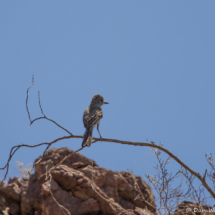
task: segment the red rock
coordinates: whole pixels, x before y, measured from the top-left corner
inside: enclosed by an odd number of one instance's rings
[[[65,208],[69,211],[71,215],[98,214],[110,214],[114,215],[119,214],[127,214],[120,209],[121,207],[128,212],[135,214],[150,214],[145,210],[146,204],[142,201],[133,199],[138,195],[134,189],[133,180],[130,174],[125,172],[115,172],[100,167],[93,161],[78,153],[72,155],[60,165],[52,171],[51,188],[50,185],[49,174],[46,174],[47,171],[59,162],[66,156],[74,151],[64,148],[59,149],[50,149],[47,153],[35,167],[35,174],[31,175],[28,181],[17,178],[10,179],[8,184],[2,184],[0,187],[0,210],[4,210],[6,207],[10,207],[10,214],[19,215],[59,215],[63,214],[62,209],[66,215],[67,213]],[[139,186],[143,194],[147,201],[155,205],[154,197],[150,189],[144,181],[139,177],[137,177]],[[155,214],[155,208],[147,208],[154,214]],[[54,198],[54,200],[50,192],[50,188]],[[59,203],[62,207],[57,204],[55,200]],[[93,184],[92,181],[92,173],[93,175]],[[40,159],[39,157],[36,161]]]

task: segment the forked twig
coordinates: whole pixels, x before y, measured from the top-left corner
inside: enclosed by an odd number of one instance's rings
[[[130,171],[128,171],[130,174],[133,180],[134,184],[134,188],[137,192],[138,194],[135,198],[134,200],[140,199],[142,201],[149,207],[151,207],[155,209],[157,209],[157,208],[147,201],[144,196],[143,193],[142,193],[137,181],[138,181],[138,180],[133,173],[131,169]]]
[[[35,119],[31,121],[30,113],[28,107],[28,94],[31,87],[33,86],[34,82],[34,75],[32,78],[32,83],[30,87],[28,87],[27,92],[26,103],[26,107],[28,115],[30,121],[30,125],[34,122],[40,119],[45,119],[50,121],[56,125],[60,128],[67,132],[70,136],[66,136],[56,139],[49,143],[44,143],[33,145],[29,145],[23,144],[12,147],[9,156],[8,160],[6,164],[3,168],[0,168],[0,170],[4,170],[6,167],[6,172],[3,181],[5,180],[8,173],[9,167],[9,163],[11,159],[17,150],[22,147],[28,147],[32,148],[37,147],[43,145],[47,145],[47,147],[44,152],[43,155],[45,154],[52,144],[60,140],[74,138],[83,138],[83,136],[78,135],[74,135],[66,129],[54,121],[46,117],[43,111],[40,100],[40,95],[38,92],[40,110],[43,116]],[[198,173],[194,171],[185,164],[173,154],[171,152],[159,145],[152,143],[137,142],[125,141],[115,139],[111,139],[101,138],[103,139],[97,138],[93,138],[94,142],[100,141],[107,142],[111,142],[129,145],[138,146],[142,146],[151,147],[151,148],[160,150],[166,153],[185,169],[188,171],[198,179],[211,195],[215,200],[215,194],[211,188],[206,182],[205,180],[205,176],[202,176]]]

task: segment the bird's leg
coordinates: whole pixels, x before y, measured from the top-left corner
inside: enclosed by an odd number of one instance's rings
[[[102,141],[102,137],[99,130],[99,121],[97,124],[97,129],[100,136],[100,140]]]

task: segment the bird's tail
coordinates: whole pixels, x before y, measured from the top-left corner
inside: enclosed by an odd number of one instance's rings
[[[89,147],[91,145],[92,141],[92,131],[94,130],[87,128],[84,134],[84,138],[82,143],[82,147],[88,146]]]

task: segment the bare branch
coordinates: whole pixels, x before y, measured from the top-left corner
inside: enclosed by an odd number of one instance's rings
[[[65,211],[69,214],[67,215],[71,215],[71,214],[67,208],[66,208],[57,201],[53,194],[51,190],[51,179],[53,178],[50,178],[50,180],[49,191],[52,197],[55,202],[59,207],[63,213],[65,215],[66,215],[64,211]]]
[[[41,119],[45,119],[52,122],[60,128],[62,129],[72,136],[73,136],[73,134],[63,127],[61,126],[53,120],[46,117],[40,117],[35,119],[30,123],[33,124],[33,122],[34,122]]]
[[[138,180],[133,173],[131,169],[129,172],[129,169],[128,171],[130,174],[133,180],[134,184],[134,188],[137,192],[138,194],[135,198],[134,200],[140,199],[142,201],[149,207],[151,207],[155,209],[157,209],[157,208],[147,201],[144,196],[143,193],[142,193],[137,181],[138,181]]]
[[[207,169],[206,169],[204,174],[203,177],[204,181],[206,179],[207,171]]]
[[[33,86],[34,82],[34,75],[32,79],[32,84],[27,90],[26,105],[27,112],[29,117],[30,122],[30,126],[31,125],[36,121],[40,119],[45,119],[52,122],[60,128],[62,129],[72,136],[72,133],[68,131],[68,130],[61,126],[53,120],[46,117],[43,111],[40,100],[40,93],[38,90],[38,95],[39,105],[41,112],[43,116],[44,117],[40,117],[33,119],[35,120],[31,120],[30,113],[28,107],[28,93],[31,87]]]
[[[168,173],[166,165],[170,162],[170,157],[167,158],[166,161],[163,161],[160,156],[161,152],[162,151],[153,148],[153,150],[155,154],[159,164],[154,167],[157,171],[157,174],[153,176],[148,176],[150,175],[146,174],[146,178],[148,179],[151,184],[153,189],[157,192],[158,198],[155,200],[159,202],[159,207],[158,205],[157,209],[160,214],[164,214],[161,212],[164,212],[168,214],[171,214],[178,206],[178,201],[181,199],[186,197],[186,193],[185,195],[181,190],[182,183],[177,188],[172,188],[171,184],[181,173],[182,172],[178,171],[174,174],[170,173]]]
[[[188,194],[190,199],[191,199],[200,205],[202,205],[206,203],[205,200],[204,193],[204,189],[201,188],[203,187],[199,187],[198,191],[195,187],[194,188],[193,182],[195,178],[195,177],[186,170],[182,171],[180,172],[184,175],[187,180],[186,183],[187,181],[188,187]]]
[[[213,157],[211,153],[210,154],[210,155],[205,154],[206,159],[210,166],[211,167],[209,171],[207,171],[207,174],[206,174],[211,181],[212,181],[213,185],[213,190],[215,190],[215,166],[213,161]]]
[[[155,148],[160,150],[166,153],[167,154],[183,167],[191,173],[191,174],[195,176],[201,181],[202,185],[206,188],[213,198],[215,198],[215,194],[206,182],[202,176],[198,173],[194,171],[185,164],[168,150],[158,145],[150,143],[138,142],[124,141],[115,139],[111,139],[103,138],[102,139],[98,138],[93,138],[93,139],[95,142],[94,143],[98,141],[107,142],[111,142],[124,144],[136,146],[143,146]],[[11,159],[13,155],[19,148],[23,146],[28,147],[36,147],[42,145],[50,145],[58,141],[63,139],[78,138],[83,138],[83,136],[75,135],[71,135],[73,136],[65,136],[57,139],[49,143],[43,143],[31,146],[29,145],[24,145],[24,144],[12,147],[8,161],[4,168],[0,168],[0,170],[3,169],[7,168],[5,167],[8,166],[9,168],[9,162]],[[17,148],[13,151],[15,152],[11,151],[15,148]],[[2,179],[5,180],[5,179],[6,178]]]
[[[28,103],[27,105],[28,101],[28,95],[29,89],[33,86],[34,82],[34,74],[32,77],[32,83],[30,87],[28,87],[27,92],[26,103],[26,107],[28,115],[30,122],[31,125],[31,120],[30,113],[28,109]]]
[[[207,160],[211,166],[212,170],[210,174],[206,172],[203,176],[191,169],[178,158],[176,156],[166,149],[161,146],[163,145],[157,145],[152,142],[151,143],[139,142],[124,141],[115,139],[99,138],[92,138],[94,143],[98,141],[107,142],[111,142],[129,145],[138,146],[144,146],[153,148],[154,152],[159,156],[160,151],[162,151],[169,155],[169,157],[164,164],[160,159],[159,163],[160,167],[158,165],[157,168],[161,168],[162,172],[162,173],[165,177],[162,180],[161,184],[162,190],[159,191],[163,193],[161,194],[166,196],[166,201],[170,198],[168,196],[169,188],[165,185],[170,182],[176,177],[179,172],[175,175],[174,176],[170,175],[168,176],[167,171],[166,173],[165,165],[169,162],[170,158],[174,159],[177,163],[181,165],[185,170],[197,178],[198,178],[201,183],[207,190],[214,199],[215,199],[215,194],[208,184],[207,184],[205,180],[206,174],[212,180],[215,185],[215,167],[213,163],[212,155],[209,157],[206,156]],[[8,160],[6,164],[3,168],[0,168],[0,170],[4,170],[6,167],[6,172],[3,181],[5,180],[8,173],[10,160],[18,149],[22,147],[28,147],[32,148],[37,147],[43,145],[47,145],[42,157],[43,157],[52,144],[59,141],[64,139],[77,138],[83,138],[83,136],[78,135],[74,135],[66,129],[54,121],[54,120],[47,118],[43,111],[41,104],[40,97],[40,93],[38,92],[39,105],[41,112],[43,116],[37,118],[33,120],[31,120],[30,113],[28,107],[28,94],[31,87],[33,86],[34,82],[34,75],[32,78],[32,82],[31,86],[27,88],[26,107],[27,111],[30,122],[30,126],[32,124],[36,121],[41,119],[45,119],[52,122],[60,128],[67,132],[70,136],[66,136],[56,139],[51,142],[42,143],[34,145],[29,145],[23,144],[12,147],[9,156]],[[64,161],[69,155],[63,159],[59,164],[54,167],[54,169]],[[36,162],[33,167],[34,169],[35,164],[39,163],[42,158],[41,159]],[[152,181],[157,179],[155,178],[149,178]],[[80,149],[75,152],[82,150],[83,148]],[[50,175],[53,170],[53,168],[50,172]],[[165,202],[164,202],[165,205],[167,203]]]
[[[63,136],[65,137],[61,137],[50,142],[47,142],[34,145],[21,144],[21,145],[14,146],[11,148],[8,160],[5,166],[1,168],[0,169],[0,170],[4,170],[6,167],[6,172],[4,177],[2,181],[4,181],[5,180],[8,173],[9,167],[9,163],[15,153],[19,148],[24,147],[34,148],[40,146],[44,145],[48,145],[48,146],[44,152],[43,155],[45,154],[48,149],[52,144],[64,139],[69,139],[73,137],[69,136]],[[76,136],[76,138],[83,138],[83,136]],[[33,169],[35,165],[34,163],[33,167]]]
[[[43,116],[46,118],[45,114],[43,112],[40,100],[40,92],[38,90],[38,96],[40,109]]]

